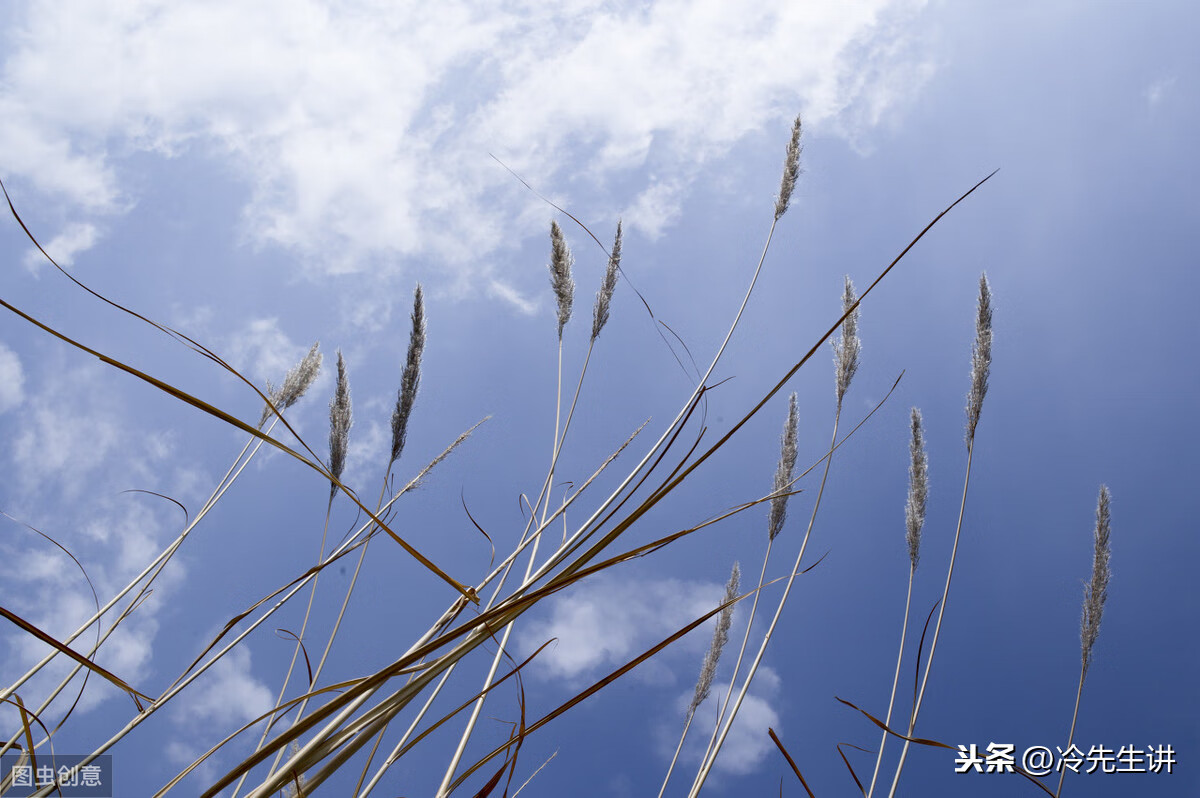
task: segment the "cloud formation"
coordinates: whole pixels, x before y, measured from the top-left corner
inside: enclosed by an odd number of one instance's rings
[[[434,260],[458,288],[470,288],[463,276],[493,277],[483,257],[543,229],[546,212],[487,156],[492,153],[558,199],[591,198],[590,218],[610,222],[625,211],[627,226],[655,236],[673,223],[689,182],[707,162],[724,154],[742,138],[803,112],[810,127],[853,136],[917,91],[931,68],[906,45],[920,1],[900,0],[803,5],[777,0],[749,8],[708,0],[662,0],[653,4],[578,0],[548,12],[544,3],[518,2],[498,6],[461,0],[402,7],[363,0],[342,4],[297,0],[245,4],[224,0],[199,7],[148,0],[137,3],[26,3],[7,36],[0,93],[0,150],[10,154],[5,168],[87,220],[121,212],[138,202],[136,187],[126,176],[134,155],[210,157],[245,182],[244,233],[254,245],[276,245],[301,256],[312,274],[396,269],[410,256]],[[96,242],[91,222],[67,222],[55,240],[68,256]],[[649,166],[649,176],[616,192],[610,182]],[[501,282],[487,281],[491,294],[524,303]],[[538,212],[514,212],[517,196]]]

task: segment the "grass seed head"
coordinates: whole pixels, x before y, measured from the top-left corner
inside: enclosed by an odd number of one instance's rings
[[[604,281],[601,288],[597,293],[594,308],[592,340],[596,340],[609,317],[611,299],[616,288],[621,256],[622,236],[622,226],[619,220],[612,252],[606,270]]]
[[[911,427],[909,486],[906,507],[906,540],[910,556],[911,568],[915,570],[918,563],[922,528],[925,520],[928,489],[928,461],[925,449],[921,412],[915,406],[911,411],[910,423]]]
[[[800,172],[799,160],[802,149],[800,142],[802,125],[800,116],[797,116],[794,121],[791,137],[787,150],[779,194],[776,200],[774,219],[778,221],[788,210],[797,179]]]
[[[730,603],[719,614],[710,647],[705,656],[695,689],[692,701],[687,714],[692,714],[709,695],[722,651],[727,642],[735,605]],[[737,597],[739,591],[740,577],[739,563],[735,562],[721,603],[726,603]]]
[[[265,393],[280,412],[290,407],[301,398],[319,374],[323,357],[319,351],[319,342],[315,342],[300,362],[287,373],[281,386],[275,387],[268,380]],[[257,426],[261,426],[271,414],[271,408],[265,404]]]
[[[798,423],[797,394],[792,393],[789,400],[789,408],[781,438],[780,457],[774,479],[773,492],[777,494],[790,490],[797,456],[797,433]],[[785,524],[787,503],[790,495],[776,495],[771,499],[768,519],[769,539],[774,540]]]
[[[990,287],[984,272],[981,276],[977,312],[976,335],[972,350],[971,388],[968,395],[966,435],[968,442],[973,442],[983,403],[988,387],[992,354],[992,317],[993,313]]]
[[[1092,658],[1092,651],[1098,636],[1103,610],[1107,597],[1109,580],[1111,576],[1110,563],[1110,495],[1106,486],[1101,485],[1096,512],[1096,525],[1094,535],[1094,555],[1091,579],[1085,586],[1081,628],[1082,658],[1082,669],[1085,676]]]
[[[551,228],[552,252],[549,266],[552,287],[557,301],[558,337],[562,339],[563,329],[571,317],[575,284],[571,275],[571,268],[573,264],[573,258],[559,226],[556,221],[552,221]]]
[[[353,421],[347,370],[342,353],[339,349],[337,355],[337,381],[335,394],[329,405],[330,419],[329,447],[330,451],[329,468],[334,477],[340,480],[345,466],[348,443],[348,433]],[[331,483],[331,496],[337,487]]]
[[[421,361],[426,340],[426,326],[423,302],[423,290],[419,283],[415,289],[413,310],[411,316],[412,325],[408,350],[392,419],[392,440],[390,465],[399,459],[405,444],[409,420],[419,387]]]
[[[850,308],[854,306],[857,299],[851,279],[846,275],[844,284],[843,301],[843,314],[850,312],[843,321],[840,338],[832,342],[835,355],[835,366],[836,372],[835,389],[839,407],[858,367],[861,344],[857,332],[857,327],[859,310],[856,306],[851,313]]]

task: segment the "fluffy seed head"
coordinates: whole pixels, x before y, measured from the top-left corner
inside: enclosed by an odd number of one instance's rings
[[[575,284],[571,275],[571,268],[573,264],[573,258],[559,226],[556,221],[552,221],[551,228],[552,252],[549,266],[552,287],[557,301],[558,336],[561,341],[564,328],[571,316]]]
[[[1106,486],[1101,485],[1096,512],[1096,525],[1094,535],[1094,555],[1091,579],[1085,586],[1081,627],[1082,661],[1082,670],[1085,675],[1092,659],[1092,651],[1098,636],[1104,605],[1107,599],[1108,585],[1111,576],[1110,565],[1110,495]]]
[[[799,160],[802,149],[800,144],[801,130],[801,119],[798,115],[794,121],[791,137],[787,150],[779,194],[776,200],[775,213],[776,222],[785,214],[789,207],[791,197],[800,171]]]
[[[316,341],[302,360],[286,374],[282,386],[275,387],[268,380],[265,393],[280,412],[290,407],[301,398],[319,374],[323,355],[318,351],[320,343]],[[271,414],[271,408],[265,405],[257,426],[261,426]]]
[[[335,394],[329,405],[330,417],[329,445],[330,451],[329,468],[334,477],[340,479],[344,470],[348,445],[348,433],[353,421],[347,371],[342,352],[337,350],[337,382]],[[331,483],[331,497],[336,490],[336,486]]]
[[[622,234],[622,226],[619,220],[612,252],[607,267],[603,284],[601,288],[597,293],[594,308],[592,339],[594,341],[609,318],[610,304],[616,286],[621,256]]]
[[[857,334],[857,327],[859,310],[856,306],[853,311],[849,312],[857,300],[851,280],[847,275],[844,282],[843,303],[843,314],[850,312],[843,321],[840,338],[832,342],[835,355],[835,391],[839,407],[858,367],[861,344]]]
[[[906,539],[910,556],[911,568],[915,570],[918,563],[922,527],[925,519],[928,488],[928,463],[925,447],[921,413],[915,406],[911,411],[910,423],[911,429],[909,481],[909,488],[906,506]]]
[[[389,466],[399,458],[405,444],[409,420],[419,386],[421,361],[426,340],[426,325],[423,304],[423,290],[419,283],[415,289],[413,310],[411,316],[412,326],[407,354],[392,420],[392,442]]]
[[[976,335],[972,350],[971,388],[968,394],[966,436],[969,444],[973,442],[983,403],[987,391],[992,355],[992,317],[993,313],[990,288],[984,272],[981,276],[977,312]]]
[[[780,457],[774,479],[773,491],[777,494],[771,499],[768,519],[769,539],[773,541],[783,528],[786,518],[786,511],[789,495],[777,495],[790,489],[797,455],[797,439],[798,415],[796,394],[792,393],[789,400],[789,408],[781,438]]]
[[[734,605],[730,604],[720,611],[710,647],[704,658],[692,701],[687,714],[691,715],[710,694],[722,650],[728,641],[728,634],[732,621]],[[731,602],[738,594],[740,579],[740,566],[735,562],[721,603]]]

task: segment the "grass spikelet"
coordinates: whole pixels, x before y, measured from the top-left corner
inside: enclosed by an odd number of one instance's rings
[[[1109,580],[1111,576],[1110,563],[1110,496],[1107,486],[1102,484],[1100,488],[1096,512],[1096,524],[1094,532],[1094,553],[1091,580],[1085,585],[1081,624],[1081,668],[1075,705],[1067,745],[1067,750],[1073,744],[1084,682],[1091,663],[1094,646],[1097,640],[1104,607],[1107,597]],[[1065,767],[1061,772],[1058,787],[1055,793],[1056,798],[1061,795],[1066,772]]]
[[[392,442],[389,466],[399,459],[405,444],[409,420],[419,386],[421,361],[426,340],[426,325],[423,302],[423,290],[419,283],[415,288],[413,310],[411,316],[412,326],[410,336],[410,340],[395,409],[392,418]]]
[[[787,149],[780,189],[776,202],[774,218],[776,222],[787,212],[800,170],[799,159],[802,149],[800,142],[802,127],[801,119],[799,115],[794,120],[791,137]]]
[[[557,302],[558,337],[561,341],[564,328],[571,317],[575,284],[571,275],[571,268],[573,264],[573,258],[560,228],[556,221],[552,221],[551,229],[552,252],[549,267],[551,278],[551,283]]]
[[[597,293],[594,307],[593,326],[591,338],[595,342],[609,317],[611,299],[616,287],[621,257],[622,237],[622,224],[618,222],[614,243],[601,289]]]
[[[973,442],[982,406],[988,387],[992,354],[992,308],[990,287],[985,273],[980,276],[980,284],[977,313],[976,336],[972,351],[971,387],[968,395],[966,432],[968,441]]]
[[[906,538],[912,570],[916,569],[918,563],[922,528],[925,520],[928,491],[928,460],[926,456],[921,412],[915,407],[911,409],[910,425],[911,429],[909,481],[909,489],[906,506]]]
[[[315,342],[300,362],[287,373],[281,386],[275,387],[268,380],[266,392],[277,410],[281,412],[289,408],[302,397],[319,373],[322,362],[322,355],[319,351],[319,342]],[[264,406],[258,425],[262,425],[272,413],[270,406]]]
[[[721,602],[729,604],[721,611],[710,646],[705,656],[688,713],[693,714],[703,701],[708,698],[722,651],[728,641],[728,634],[731,624],[735,605],[730,602],[739,594],[740,574],[739,564],[735,561]]]
[[[769,510],[768,523],[769,539],[774,540],[784,526],[789,495],[778,495],[790,489],[793,478],[793,473],[797,455],[797,437],[798,423],[797,394],[792,393],[789,400],[789,409],[781,437],[780,458],[775,476],[773,489],[776,494],[771,500]]]
[[[858,315],[859,311],[857,307],[850,311],[857,300],[851,280],[847,275],[844,282],[843,303],[843,313],[848,313],[843,321],[840,338],[832,342],[835,356],[836,379],[834,384],[839,408],[858,367],[861,344],[857,334]]]
[[[1098,636],[1111,573],[1110,568],[1110,495],[1106,486],[1101,485],[1096,512],[1096,526],[1094,534],[1094,555],[1091,579],[1085,587],[1081,626],[1082,668],[1085,675],[1090,665],[1093,648]]]
[[[339,349],[337,355],[337,383],[334,397],[330,402],[330,424],[329,443],[330,455],[329,468],[334,477],[340,480],[345,465],[348,443],[348,433],[353,421],[347,370],[342,353]],[[331,482],[331,497],[338,488]]]

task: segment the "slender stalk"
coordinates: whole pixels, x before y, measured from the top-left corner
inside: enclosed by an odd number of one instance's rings
[[[919,562],[921,534],[925,518],[928,493],[928,460],[925,452],[922,419],[919,409],[913,407],[910,414],[910,428],[911,434],[910,449],[909,488],[906,503],[906,540],[910,561],[910,568],[900,643],[885,723],[890,728],[905,645],[915,571]],[[867,798],[872,795],[879,773],[888,736],[886,730],[882,736],[870,785],[867,792]]]
[[[944,616],[961,533],[972,463],[976,431],[989,383],[993,336],[993,313],[990,288],[985,273],[980,277],[976,322],[976,335],[972,350],[971,386],[967,396],[966,429],[967,460],[962,495],[947,577],[930,648],[920,686],[907,729],[907,736],[912,737],[928,682]],[[911,742],[906,739],[895,773],[888,798],[894,797]]]

